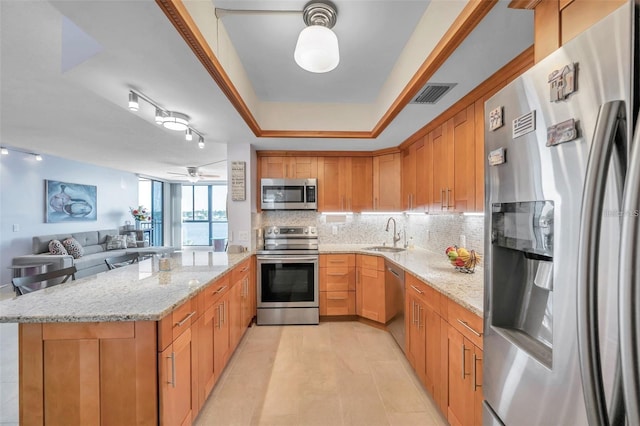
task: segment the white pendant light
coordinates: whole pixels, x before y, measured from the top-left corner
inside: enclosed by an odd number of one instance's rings
[[[302,30],[299,36],[294,53],[294,58],[297,64],[302,68],[310,72],[317,73],[323,73],[328,72],[336,68],[339,63],[339,47],[337,37],[331,29],[335,24],[337,17],[337,11],[333,4],[326,2],[311,2],[305,6],[303,13],[303,19],[307,27]]]
[[[185,133],[185,137],[186,141],[192,141],[193,137],[193,134],[191,129],[189,128],[187,128]]]

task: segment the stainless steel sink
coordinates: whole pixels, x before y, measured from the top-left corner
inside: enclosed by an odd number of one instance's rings
[[[363,249],[365,250],[381,252],[391,252],[395,253],[405,251],[405,249],[403,248],[398,247],[378,246],[375,246],[371,247],[367,247]]]

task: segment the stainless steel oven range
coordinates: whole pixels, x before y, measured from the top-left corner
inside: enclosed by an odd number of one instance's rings
[[[319,324],[318,245],[317,227],[272,226],[263,228],[264,248],[257,251],[257,325],[304,324]]]

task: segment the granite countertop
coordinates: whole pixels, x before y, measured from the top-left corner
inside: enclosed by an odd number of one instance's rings
[[[158,271],[158,257],[153,257],[135,264],[91,276],[10,299],[0,301],[0,322],[88,322],[111,321],[157,321],[204,288],[209,283],[229,272],[239,263],[249,257],[252,253],[231,254],[189,250],[171,254],[171,271]]]
[[[391,261],[404,269],[406,273],[411,274],[477,315],[483,317],[484,270],[481,263],[477,265],[473,274],[459,273],[450,263],[444,253],[437,253],[429,250],[417,248],[396,253],[370,251],[363,248],[373,246],[370,244],[321,244],[319,248],[321,254],[340,253],[358,253],[381,256]]]

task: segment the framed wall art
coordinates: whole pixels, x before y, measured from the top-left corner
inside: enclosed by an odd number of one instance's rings
[[[88,185],[57,181],[53,180],[45,180],[45,222],[50,223],[73,221],[97,221],[97,187],[92,185]]]

